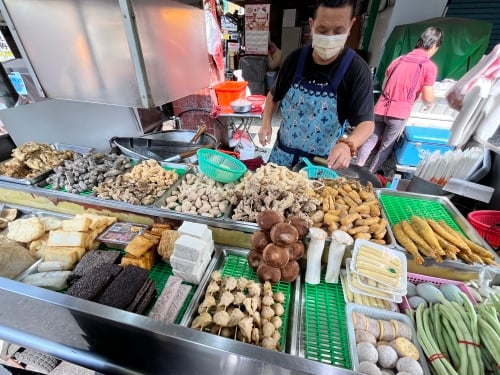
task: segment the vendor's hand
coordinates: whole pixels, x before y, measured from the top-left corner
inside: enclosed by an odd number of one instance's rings
[[[272,126],[262,124],[258,132],[259,143],[260,142],[262,146],[265,146],[271,142],[272,130]]]
[[[331,150],[328,159],[328,167],[334,170],[339,169],[343,169],[347,168],[350,164],[351,160],[351,152],[349,146],[345,143],[337,143]]]

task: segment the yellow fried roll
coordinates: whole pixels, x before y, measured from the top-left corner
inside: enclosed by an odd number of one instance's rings
[[[412,216],[410,222],[411,226],[415,229],[415,231],[421,235],[422,237],[430,246],[436,253],[440,255],[444,255],[444,251],[439,244],[434,232],[428,223],[423,219],[417,216]]]
[[[401,223],[396,223],[392,228],[394,235],[396,239],[414,258],[414,262],[417,264],[423,264],[424,260],[420,254],[417,247],[408,235],[404,232],[402,228]]]

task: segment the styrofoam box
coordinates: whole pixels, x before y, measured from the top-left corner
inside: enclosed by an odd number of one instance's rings
[[[351,272],[355,273],[369,279],[371,279],[390,288],[394,292],[402,295],[406,294],[407,282],[407,260],[405,255],[402,251],[393,250],[384,245],[380,245],[368,240],[356,239],[354,245],[350,267]],[[359,272],[356,268],[356,261],[360,248],[364,246],[374,249],[380,254],[380,259],[382,259],[386,256],[395,257],[399,259],[401,263],[401,271],[399,283],[396,288],[381,281],[375,278],[371,277]],[[384,267],[384,263],[380,262],[380,268]],[[376,270],[377,265],[374,263],[374,270]]]
[[[356,346],[355,333],[352,316],[352,312],[361,313],[370,318],[381,320],[386,320],[388,321],[393,319],[404,323],[410,326],[412,333],[412,342],[417,348],[419,352],[419,359],[418,361],[422,367],[424,374],[431,374],[424,354],[418,342],[416,330],[409,317],[403,314],[364,306],[361,305],[348,303],[346,306],[346,317],[350,351],[353,370],[358,372],[359,364],[358,355]]]

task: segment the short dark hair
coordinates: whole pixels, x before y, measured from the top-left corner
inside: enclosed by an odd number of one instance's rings
[[[313,15],[313,19],[316,19],[317,9],[321,6],[332,8],[341,8],[347,6],[351,6],[352,11],[351,16],[352,18],[353,16],[356,0],[317,0]]]
[[[442,30],[438,28],[433,27],[429,27],[421,34],[416,44],[415,48],[422,48],[426,50],[430,49],[434,46],[439,47],[442,45],[444,34]]]

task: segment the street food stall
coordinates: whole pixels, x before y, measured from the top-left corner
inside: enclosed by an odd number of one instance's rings
[[[27,353],[41,353],[103,373],[149,373],[334,374],[398,372],[429,374],[431,369],[445,373],[460,367],[473,374],[478,365],[488,370],[498,365],[498,274],[500,259],[494,249],[499,229],[490,221],[486,235],[472,219],[464,217],[448,197],[385,188],[358,170],[336,176],[318,163],[295,170],[269,163],[250,171],[243,162],[218,149],[218,138],[202,131],[174,130],[150,134],[120,133],[110,111],[107,132],[94,125],[92,134],[83,137],[83,121],[50,131],[43,141],[43,128],[34,133],[41,138],[18,141],[9,158],[0,164],[0,358],[25,367],[37,365]],[[106,28],[118,23],[123,43],[133,52],[126,67],[136,89],[122,104],[123,114],[135,106],[150,106],[184,93],[174,89],[157,92],[147,84],[176,72],[174,50],[163,51],[172,57],[171,68],[159,75],[147,62],[146,36],[161,34],[160,30],[146,27],[148,17],[160,17],[173,8],[182,14],[197,15],[198,10],[176,3],[148,1],[137,4],[107,1],[95,8],[95,2],[51,1],[55,13],[70,9],[78,25],[87,25],[85,16],[104,9],[114,15]],[[70,93],[86,92],[87,96],[71,96],[45,75],[49,70],[31,43],[35,37],[25,35],[24,12],[39,3],[4,0],[0,3],[9,23],[18,24],[19,39],[42,93],[62,97],[37,103],[46,106],[58,101],[54,110],[78,99],[73,116],[87,116],[82,110],[89,100],[105,108],[120,94],[113,90],[91,91],[92,81],[71,87]],[[19,130],[21,114],[31,115],[30,104],[1,111],[0,116],[6,127],[26,138],[29,134]],[[89,27],[82,38],[79,53],[92,51],[92,31]],[[124,23],[125,31],[117,18],[134,14],[137,24]],[[428,322],[440,329],[449,341],[434,336]],[[446,342],[471,343],[462,357],[459,345],[447,346]],[[45,109],[37,113],[44,125],[53,114]],[[93,73],[101,72],[100,64],[92,62]],[[227,117],[242,118],[238,113],[226,113]]]

